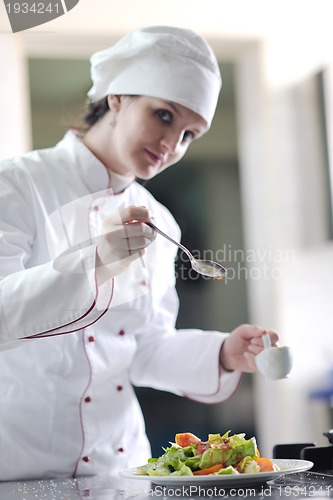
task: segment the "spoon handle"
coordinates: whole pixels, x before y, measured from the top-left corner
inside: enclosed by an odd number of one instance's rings
[[[158,233],[164,237],[168,240],[173,243],[186,253],[190,260],[191,261],[195,260],[194,259],[194,258],[190,251],[185,247],[160,230],[156,225],[151,222],[146,222],[146,224],[152,228]]]

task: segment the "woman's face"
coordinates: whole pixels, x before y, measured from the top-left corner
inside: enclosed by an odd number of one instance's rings
[[[110,119],[104,123],[107,130],[103,136],[103,156],[107,161],[107,166],[117,173],[125,175],[132,175],[141,179],[150,179],[163,170],[179,161],[184,155],[192,141],[200,137],[207,129],[207,124],[202,117],[185,107],[162,99],[142,96],[138,97],[122,96],[109,96],[108,100],[112,115],[116,121],[114,128],[110,127]]]

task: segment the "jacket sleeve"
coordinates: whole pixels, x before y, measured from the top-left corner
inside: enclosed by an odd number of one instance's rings
[[[1,349],[5,349],[13,346],[12,342],[25,338],[30,339],[75,332],[94,323],[107,311],[112,295],[112,281],[106,283],[99,287],[95,283],[93,263],[89,265],[90,270],[83,272],[75,272],[76,268],[81,267],[82,262],[94,263],[95,248],[91,247],[71,256],[73,273],[63,273],[54,269],[52,262],[14,273],[2,279],[0,283],[0,329]]]
[[[113,282],[111,280],[98,288],[95,277],[95,263],[96,245],[91,245],[66,255],[66,273],[43,256],[35,260],[44,260],[44,263],[35,266],[31,263],[37,252],[35,245],[39,244],[37,227],[40,210],[36,210],[37,200],[32,196],[28,180],[20,171],[1,176],[0,199],[0,350],[19,346],[22,338],[28,339],[74,332],[96,322],[107,309],[112,296]],[[39,228],[43,222],[39,220]]]
[[[231,397],[238,387],[242,376],[241,372],[226,372],[219,366],[219,352],[225,336],[219,332],[209,331],[201,331],[190,329],[179,330],[167,338],[160,339],[158,346],[152,344],[147,347],[140,346],[140,352],[144,352],[144,356],[138,354],[132,364],[131,371],[131,378],[134,385],[151,387],[160,390],[168,391],[178,395],[187,397],[196,401],[208,404],[219,403]]]
[[[151,317],[147,331],[137,336],[137,350],[131,366],[131,379],[134,385],[151,387],[160,390],[168,391],[201,402],[209,404],[223,401],[231,396],[238,388],[241,378],[241,372],[227,372],[222,369],[219,363],[219,355],[221,346],[228,334],[215,331],[205,331],[194,329],[174,329],[178,306],[178,298],[174,289],[170,288],[161,302],[161,307],[155,316]]]

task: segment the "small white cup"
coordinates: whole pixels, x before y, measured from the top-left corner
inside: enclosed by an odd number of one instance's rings
[[[268,346],[267,337],[264,340],[265,349],[260,353],[256,356],[255,360],[258,371],[267,379],[276,380],[286,378],[289,374],[292,368],[293,358],[291,348],[287,346],[281,347],[274,347]],[[265,337],[266,333],[263,337]],[[270,346],[270,340],[269,343]]]

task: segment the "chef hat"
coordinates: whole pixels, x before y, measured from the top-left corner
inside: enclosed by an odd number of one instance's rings
[[[94,53],[91,58],[91,76],[93,85],[88,94],[92,102],[98,101],[109,94],[120,95],[141,95],[155,97],[175,102],[188,108],[197,113],[204,118],[209,126],[214,115],[222,82],[217,60],[211,48],[203,38],[191,30],[165,26],[155,26],[136,30],[128,34],[110,48]]]

